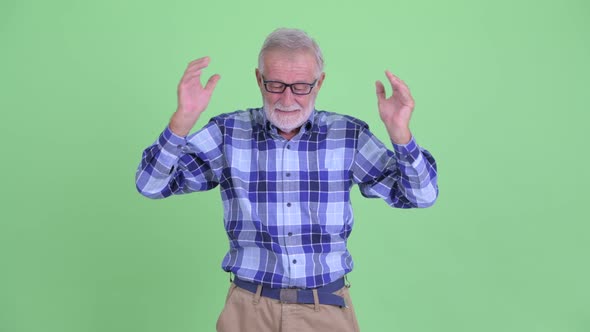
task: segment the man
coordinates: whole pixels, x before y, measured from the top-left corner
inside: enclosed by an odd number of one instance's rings
[[[315,101],[325,79],[322,54],[314,40],[300,30],[278,29],[267,37],[260,52],[256,79],[262,95],[263,107],[216,116],[197,133],[188,134],[206,107],[220,76],[214,74],[203,87],[199,76],[209,63],[208,56],[189,63],[178,87],[178,107],[167,127],[155,143],[145,150],[136,175],[136,184],[140,193],[153,199],[220,187],[224,208],[224,222],[231,247],[222,262],[223,269],[236,275],[217,325],[218,331],[358,331],[358,326],[344,277],[354,266],[345,244],[354,224],[349,195],[352,185],[357,183],[364,197],[381,197],[391,206],[400,208],[427,207],[434,203],[438,194],[436,166],[431,154],[417,145],[409,129],[409,124],[414,102],[405,83],[387,70],[386,74],[394,93],[387,99],[383,83],[376,81],[379,114],[387,129],[395,152],[388,150],[370,131],[365,123],[353,117],[315,110]]]

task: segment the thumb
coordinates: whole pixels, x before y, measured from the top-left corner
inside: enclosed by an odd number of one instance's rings
[[[376,92],[379,103],[385,100],[385,90],[384,86],[382,82],[378,80],[377,82],[376,80]]]
[[[211,76],[207,82],[205,87],[204,89],[208,91],[210,93],[212,93],[220,78],[220,75],[216,74],[212,76]]]

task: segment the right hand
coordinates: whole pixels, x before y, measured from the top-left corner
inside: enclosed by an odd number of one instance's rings
[[[220,77],[218,74],[211,76],[203,88],[200,78],[202,70],[208,66],[210,59],[209,57],[204,57],[190,62],[178,86],[178,106],[177,110],[173,115],[170,121],[169,127],[178,136],[186,136],[190,131],[199,118],[201,113],[205,110],[209,102],[214,89]]]

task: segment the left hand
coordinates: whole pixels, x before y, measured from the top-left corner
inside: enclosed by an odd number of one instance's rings
[[[376,92],[378,100],[378,107],[381,119],[384,123],[393,142],[397,144],[407,144],[411,138],[411,133],[409,129],[409,122],[415,105],[414,101],[406,84],[400,79],[387,70],[385,73],[392,87],[393,95],[386,99],[384,84],[380,81],[376,81]]]

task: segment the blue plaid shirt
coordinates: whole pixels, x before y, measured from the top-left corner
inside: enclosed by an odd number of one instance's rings
[[[393,144],[394,152],[386,148],[370,131],[366,123],[352,117],[323,111],[314,111],[297,135],[290,140],[284,139],[273,125],[268,122],[262,109],[258,108],[216,116],[201,130],[185,137],[176,135],[167,127],[155,143],[144,151],[136,175],[137,190],[143,195],[152,198],[164,198],[172,195],[212,189],[219,185],[224,209],[224,224],[229,240],[229,250],[222,261],[222,268],[233,273],[243,279],[273,287],[291,287],[314,288],[336,280],[352,270],[353,262],[346,245],[353,226],[353,212],[349,193],[354,183],[358,185],[363,196],[381,198],[391,206],[400,208],[427,207],[434,203],[438,194],[436,165],[432,156],[412,140],[406,145]]]

